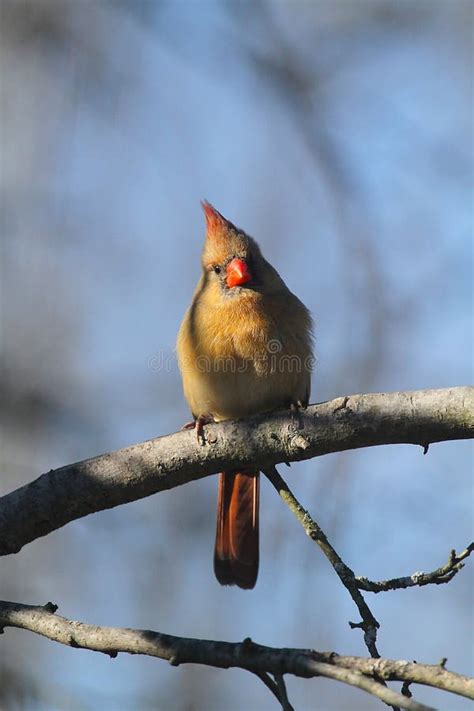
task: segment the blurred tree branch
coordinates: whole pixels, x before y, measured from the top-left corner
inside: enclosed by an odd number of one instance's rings
[[[321,652],[307,649],[273,648],[257,644],[247,638],[241,644],[179,637],[146,630],[97,626],[69,620],[56,614],[57,606],[49,602],[44,606],[34,606],[0,601],[0,628],[13,627],[29,630],[59,643],[72,647],[93,650],[115,657],[121,652],[153,656],[167,661],[174,666],[191,663],[221,668],[238,668],[255,673],[260,678],[271,673],[275,678],[275,685],[267,676],[264,683],[278,694],[283,708],[290,708],[282,682],[283,674],[289,674],[304,678],[321,677],[330,678],[364,690],[388,703],[413,711],[426,711],[430,708],[383,685],[380,681],[399,681],[422,684],[469,698],[474,698],[474,680],[447,670],[444,661],[436,665],[412,663],[402,660],[378,659],[339,655],[333,652]]]
[[[142,498],[224,470],[258,464],[262,471],[278,463],[302,460],[334,452],[385,444],[408,443],[421,445],[426,453],[430,442],[474,438],[474,387],[467,387],[347,396],[309,407],[295,417],[283,411],[262,415],[248,420],[223,422],[205,426],[206,446],[199,446],[194,432],[179,432],[53,470],[0,499],[0,555],[16,553],[26,544],[59,528],[69,522],[89,514]]]

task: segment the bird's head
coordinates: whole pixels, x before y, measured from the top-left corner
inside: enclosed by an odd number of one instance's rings
[[[205,201],[202,204],[206,220],[206,237],[202,257],[202,264],[206,279],[210,285],[216,284],[225,295],[242,295],[246,292],[264,291],[279,279],[278,274],[264,259],[256,242],[242,230],[238,228],[221,214],[209,203]]]

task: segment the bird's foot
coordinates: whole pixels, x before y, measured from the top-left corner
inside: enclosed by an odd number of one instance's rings
[[[297,429],[303,429],[304,427],[303,420],[301,414],[301,410],[305,409],[305,405],[299,400],[295,402],[291,402],[290,407],[290,415],[292,423]]]
[[[181,427],[181,431],[185,431],[187,430],[194,429],[196,425],[196,420],[192,420],[192,421],[186,423]]]
[[[199,444],[204,445],[206,441],[204,433],[204,425],[214,422],[214,418],[210,415],[200,415],[194,420],[185,424],[181,429],[182,430],[196,429],[196,433]]]

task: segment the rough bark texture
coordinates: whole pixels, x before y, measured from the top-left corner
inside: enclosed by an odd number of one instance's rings
[[[273,648],[257,644],[248,639],[240,643],[234,643],[178,637],[147,630],[95,626],[67,619],[55,614],[56,606],[50,603],[42,607],[0,601],[0,628],[15,627],[32,631],[64,645],[102,652],[114,657],[120,652],[149,655],[169,661],[173,665],[192,663],[222,668],[237,667],[260,674],[270,673],[276,676],[290,674],[305,678],[324,676],[356,686],[391,703],[397,703],[401,708],[419,710],[429,708],[381,685],[379,680],[418,683],[474,699],[474,680],[447,670],[442,664],[428,665],[399,660],[377,659],[339,655],[332,652],[321,652],[305,649]]]
[[[220,471],[251,465],[264,469],[281,462],[302,460],[338,451],[385,444],[408,443],[421,445],[427,450],[428,445],[439,441],[472,438],[474,434],[474,387],[459,387],[446,389],[347,396],[309,407],[295,417],[286,412],[277,412],[242,421],[230,421],[205,426],[207,444],[200,446],[193,431],[183,431],[50,471],[32,482],[0,499],[0,555],[17,553],[24,545],[78,518],[166,490]]]

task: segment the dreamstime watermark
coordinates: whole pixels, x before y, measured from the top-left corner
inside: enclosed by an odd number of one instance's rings
[[[178,364],[177,357],[175,352],[165,351],[164,349],[160,349],[148,358],[148,367],[153,372],[159,372],[172,373],[178,369]]]
[[[184,371],[188,368],[204,373],[241,373],[254,371],[261,375],[278,373],[297,374],[303,372],[311,372],[314,368],[316,360],[313,355],[304,356],[283,352],[282,342],[277,339],[271,339],[264,346],[261,353],[257,352],[254,357],[244,358],[233,356],[226,356],[212,357],[202,354],[196,357],[182,360],[181,366]],[[148,366],[154,372],[162,372],[169,373],[175,371],[178,364],[176,353],[160,349],[148,359]]]

